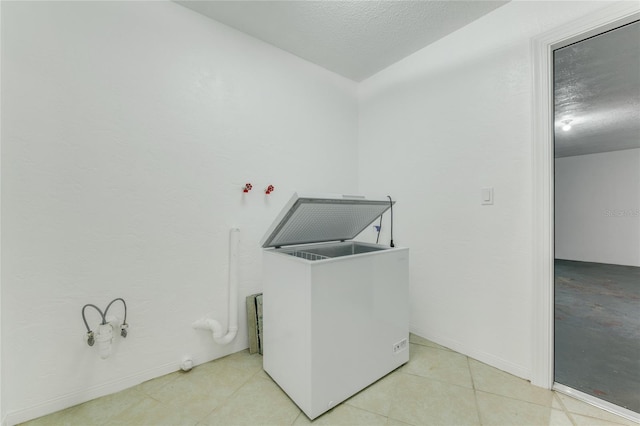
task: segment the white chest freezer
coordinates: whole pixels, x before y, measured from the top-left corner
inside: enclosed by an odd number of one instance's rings
[[[390,207],[390,200],[338,195],[320,195],[310,196],[294,194],[261,241],[264,248],[263,261],[263,357],[264,369],[310,419],[315,418],[405,363],[409,361],[409,306],[408,249],[350,241]]]

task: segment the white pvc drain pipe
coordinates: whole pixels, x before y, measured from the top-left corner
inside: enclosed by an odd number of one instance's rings
[[[229,238],[229,263],[228,286],[228,329],[225,335],[222,325],[217,320],[208,318],[203,318],[194,322],[191,327],[198,329],[203,329],[211,331],[215,342],[222,345],[228,344],[236,337],[238,329],[238,276],[237,272],[238,266],[238,256],[239,236],[240,230],[237,228],[231,228]]]

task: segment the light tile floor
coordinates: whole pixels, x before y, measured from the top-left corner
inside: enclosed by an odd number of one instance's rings
[[[632,422],[564,395],[532,386],[528,382],[411,334],[410,362],[311,422],[262,369],[262,357],[243,351],[196,367],[190,372],[176,372],[144,383],[124,391],[104,397],[25,423],[30,426],[51,425],[252,425],[367,425],[405,426],[440,425],[532,425],[576,426],[591,425],[637,425]]]

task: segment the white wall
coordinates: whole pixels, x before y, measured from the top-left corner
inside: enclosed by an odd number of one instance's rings
[[[532,283],[531,158],[532,60],[530,52],[531,38],[603,6],[595,2],[511,2],[361,83],[359,87],[359,185],[361,191],[381,190],[396,196],[395,243],[411,247],[411,328],[416,333],[522,377],[530,378],[532,361]],[[495,205],[481,206],[481,187],[494,187]]]
[[[555,159],[555,258],[562,259],[635,266],[640,266],[640,149],[619,151],[560,158]]]
[[[3,350],[2,345],[2,270],[2,246],[1,242],[2,238],[2,193],[1,150],[2,123],[0,118],[0,425],[5,425],[5,413],[3,401],[2,382],[2,354]],[[2,55],[0,55],[0,117],[2,117],[1,87],[2,77]],[[0,26],[0,46],[2,46],[2,31]],[[2,8],[0,4],[0,25],[2,20]]]
[[[261,289],[259,238],[292,191],[302,188],[309,191],[390,193],[396,200],[395,243],[411,247],[412,330],[417,333],[526,378],[531,369],[531,90],[530,37],[603,6],[596,2],[513,2],[359,84],[359,120],[355,84],[171,3],[120,2],[1,3],[2,13],[2,367],[2,409],[15,421],[31,418],[175,370],[182,354],[191,352],[199,363],[246,347],[245,324],[241,315],[240,334],[232,347],[220,348],[205,333],[192,330],[189,324],[201,314],[214,311],[224,320],[227,231],[232,224],[242,227],[240,299]],[[86,303],[104,304],[121,295],[129,304],[130,338],[118,343],[113,356],[104,362],[81,341],[84,331],[79,309]],[[495,187],[495,206],[480,206],[480,187]],[[244,198],[238,188],[248,180],[258,187]],[[258,190],[270,183],[277,187],[270,198],[261,195]]]
[[[261,290],[259,238],[294,191],[353,192],[357,190],[357,107],[355,83],[219,24],[171,2],[2,2],[2,404],[10,423],[29,419],[178,369],[182,354],[191,353],[197,364],[247,347],[244,296]],[[210,311],[226,323],[226,293],[228,228],[241,227],[240,334],[228,348],[214,344],[210,334],[190,328],[192,322]],[[84,327],[80,313],[83,305],[90,302],[102,308],[115,297],[124,297],[129,307],[130,337],[116,343],[112,357],[101,361],[96,350],[83,343]],[[246,181],[256,188],[245,197],[240,190]],[[262,191],[270,183],[276,191],[267,198]]]

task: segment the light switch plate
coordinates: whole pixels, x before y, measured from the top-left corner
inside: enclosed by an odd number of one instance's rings
[[[492,205],[494,200],[493,193],[493,187],[485,187],[481,189],[481,204],[484,205]]]

